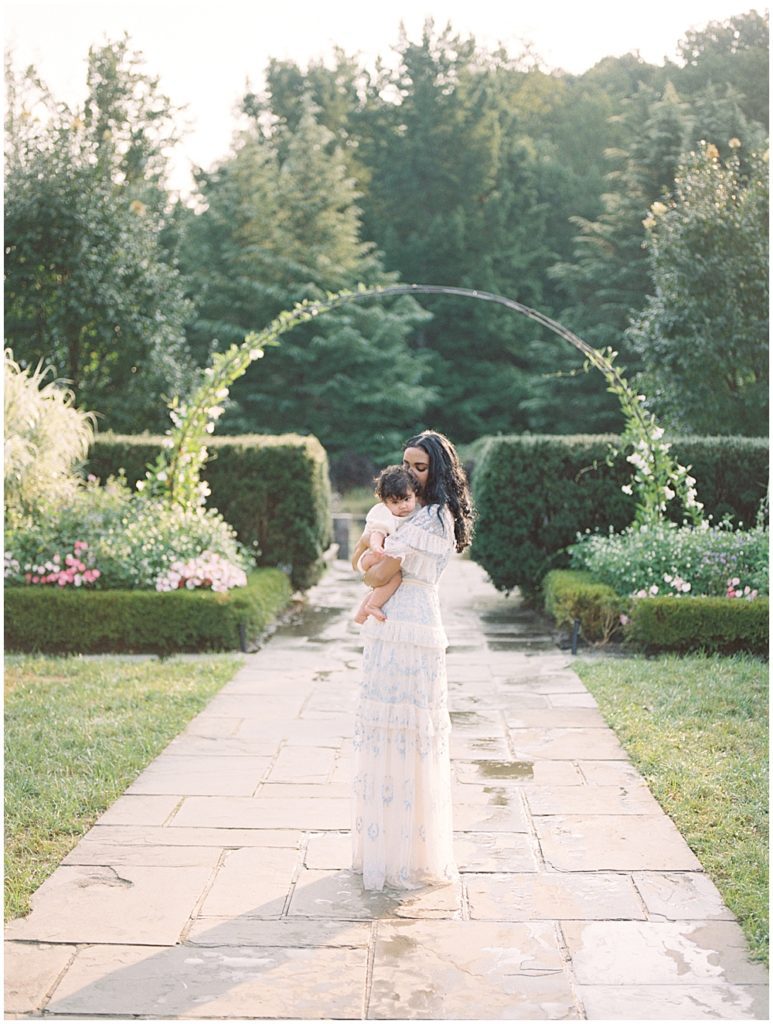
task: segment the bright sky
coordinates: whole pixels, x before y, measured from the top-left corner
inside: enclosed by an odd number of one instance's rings
[[[126,31],[134,48],[144,53],[148,72],[159,76],[162,90],[178,105],[187,104],[190,129],[178,150],[171,185],[187,191],[191,164],[207,167],[227,153],[236,120],[233,112],[248,79],[255,90],[261,88],[263,71],[270,58],[291,59],[304,66],[313,59],[330,59],[335,45],[371,66],[379,55],[390,64],[402,20],[411,39],[419,41],[424,20],[431,17],[439,29],[449,21],[458,34],[474,35],[479,44],[493,49],[500,43],[515,57],[529,43],[546,66],[579,74],[604,57],[638,51],[644,60],[659,64],[674,54],[685,31],[766,6],[751,0],[649,0],[632,4],[616,0],[395,0],[384,3],[349,0],[210,0],[205,4],[195,0],[102,0],[98,3],[67,0],[28,0],[4,4],[4,42],[17,70],[32,63],[57,97],[73,105],[83,100],[88,46],[119,38]]]

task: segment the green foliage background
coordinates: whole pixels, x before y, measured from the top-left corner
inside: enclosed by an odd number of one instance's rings
[[[164,429],[163,396],[186,395],[211,357],[304,298],[319,300],[325,292],[404,281],[474,288],[507,295],[545,312],[597,347],[614,347],[629,379],[638,375],[656,416],[680,433],[765,434],[767,415],[767,219],[762,216],[763,153],[767,146],[768,16],[752,12],[686,32],[676,61],[650,65],[634,54],[604,59],[580,76],[542,67],[529,53],[490,52],[469,38],[427,22],[419,39],[399,33],[395,66],[366,67],[339,49],[330,63],[270,60],[261,90],[245,92],[231,148],[213,167],[197,169],[195,194],[183,202],[166,185],[168,150],[176,141],[177,112],[126,38],[90,50],[87,101],[76,110],[57,102],[31,74],[9,76],[6,191],[6,327],[8,343],[23,366],[43,358],[72,383],[79,402],[99,414],[101,427],[127,433]],[[232,434],[294,432],[316,434],[338,465],[364,455],[382,463],[396,456],[404,437],[430,425],[463,444],[487,433],[603,433],[622,429],[621,411],[596,374],[583,374],[577,354],[534,323],[489,306],[444,296],[342,309],[293,331],[233,387],[219,429]],[[729,206],[721,237],[713,231],[711,214],[723,172],[751,198],[741,213]],[[716,148],[718,174],[686,202],[685,185],[703,142]],[[692,251],[710,261],[689,289],[671,286]],[[644,226],[654,202],[669,207],[673,229],[649,236]],[[655,371],[678,364],[678,402]],[[728,295],[725,317],[716,315],[718,292]],[[755,252],[753,265],[740,272],[743,252]],[[694,351],[691,362],[664,357]]]

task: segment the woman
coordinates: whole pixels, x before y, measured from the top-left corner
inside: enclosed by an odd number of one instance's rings
[[[403,464],[417,480],[419,509],[390,536],[385,544],[386,557],[364,575],[367,586],[381,586],[400,570],[403,583],[383,606],[386,622],[369,618],[363,627],[363,674],[354,732],[355,764],[353,821],[353,870],[362,874],[365,890],[410,889],[451,882],[459,876],[454,862],[445,650],[448,642],[441,621],[437,583],[454,550],[461,551],[470,544],[473,514],[465,476],[453,445],[443,434],[427,430],[406,442]],[[359,542],[353,560],[355,567],[364,547]]]

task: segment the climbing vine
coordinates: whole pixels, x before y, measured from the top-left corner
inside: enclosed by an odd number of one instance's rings
[[[632,451],[626,456],[634,468],[633,484],[622,488],[637,497],[635,524],[640,526],[661,520],[670,501],[678,498],[686,514],[695,525],[703,517],[689,469],[676,462],[653,415],[644,408],[644,396],[636,394],[614,364],[617,352],[597,350],[549,317],[514,300],[487,292],[446,286],[420,285],[397,285],[369,288],[361,284],[356,290],[327,295],[323,301],[304,300],[289,311],[283,311],[263,331],[248,333],[243,343],[216,354],[197,388],[185,403],[175,399],[170,405],[171,428],[167,432],[161,452],[136,487],[171,504],[194,507],[204,504],[209,493],[208,485],[201,478],[201,471],[208,457],[207,436],[213,432],[232,384],[285,332],[347,303],[373,298],[410,294],[435,294],[454,295],[500,304],[535,321],[570,343],[585,356],[586,366],[598,369],[605,376],[608,390],[617,396],[627,423],[619,449]]]

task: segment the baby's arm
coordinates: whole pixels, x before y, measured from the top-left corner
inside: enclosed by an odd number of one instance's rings
[[[386,534],[384,531],[374,530],[370,533],[369,544],[370,553],[380,557],[384,557],[384,542],[386,538]]]

